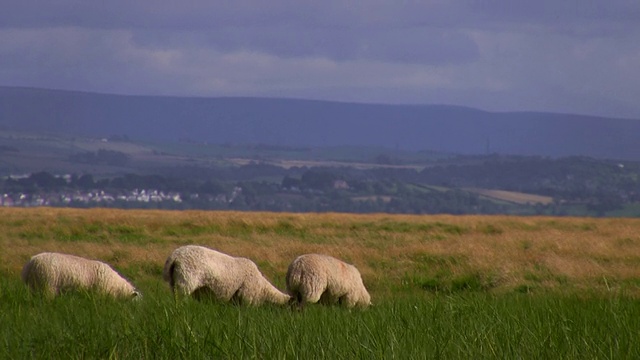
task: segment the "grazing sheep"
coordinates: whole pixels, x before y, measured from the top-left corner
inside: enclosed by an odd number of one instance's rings
[[[286,304],[291,298],[273,286],[261,273],[255,263],[246,258],[234,257],[205,247],[193,245],[187,245],[174,250],[165,263],[163,273],[164,280],[168,282],[174,294],[189,295],[197,296],[202,293],[211,293],[215,299],[227,302],[231,301],[251,305],[259,305],[263,303]]]
[[[363,283],[360,272],[353,266],[330,256],[317,254],[306,254],[298,257],[289,265],[286,277],[287,289],[292,298],[292,303],[302,306],[306,303],[341,304],[350,308],[355,306],[366,307],[370,305],[370,296]]]
[[[41,291],[52,298],[67,290],[90,290],[115,297],[127,298],[140,296],[136,288],[108,265],[102,262],[66,254],[46,252],[33,256],[24,266],[21,273],[23,281],[34,291]]]

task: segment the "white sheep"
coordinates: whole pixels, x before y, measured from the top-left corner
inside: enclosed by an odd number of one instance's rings
[[[24,282],[34,291],[41,291],[49,296],[54,297],[67,290],[82,290],[93,291],[115,297],[128,298],[141,296],[135,287],[108,265],[102,262],[62,253],[45,252],[35,255],[24,265],[21,275]]]
[[[168,282],[175,295],[191,295],[196,297],[200,294],[212,294],[215,299],[227,302],[234,302],[251,305],[259,305],[263,303],[284,304],[288,303],[290,299],[289,295],[280,291],[269,282],[259,270],[255,263],[247,258],[235,257],[204,247],[195,245],[187,245],[174,250],[165,263],[163,273],[164,280]]]
[[[371,298],[363,283],[360,272],[353,266],[331,256],[316,254],[306,254],[298,257],[289,265],[286,277],[287,290],[292,298],[292,302],[302,306],[306,303],[337,304],[345,305],[350,308],[355,306],[366,307],[371,304]]]

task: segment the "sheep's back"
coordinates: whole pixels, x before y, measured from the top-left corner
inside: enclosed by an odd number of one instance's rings
[[[228,255],[205,247],[194,245],[187,245],[177,249],[172,253],[171,257],[175,263],[179,265],[179,271],[190,274],[190,276],[202,276],[211,277],[219,279],[227,278],[229,273],[237,273],[242,267],[239,263],[238,259]]]
[[[60,287],[69,286],[87,286],[91,284],[96,276],[96,272],[99,262],[86,259],[72,255],[56,253],[42,253],[32,257],[23,270],[23,280],[31,285],[44,284]]]

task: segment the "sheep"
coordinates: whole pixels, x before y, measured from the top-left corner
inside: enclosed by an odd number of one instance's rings
[[[45,252],[33,256],[23,267],[21,275],[23,281],[34,291],[41,291],[49,297],[55,297],[68,290],[83,291],[81,290],[93,291],[110,296],[120,298],[133,298],[141,295],[135,287],[107,264],[96,260],[92,260],[72,255],[52,252]]]
[[[259,270],[255,263],[247,258],[235,257],[204,247],[196,245],[188,245],[177,248],[167,259],[163,271],[163,279],[168,282],[175,296],[190,295],[197,298],[201,294],[212,294],[213,298],[221,301],[252,305],[259,305],[263,303],[269,303],[281,305],[287,304],[290,299],[289,295],[279,290],[270,283]]]
[[[301,307],[306,303],[319,303],[327,305],[340,304],[350,308],[357,306],[365,308],[371,304],[371,298],[363,283],[360,273],[356,267],[330,256],[318,254],[306,254],[298,257],[289,265],[286,277],[287,290],[292,299],[291,304]]]

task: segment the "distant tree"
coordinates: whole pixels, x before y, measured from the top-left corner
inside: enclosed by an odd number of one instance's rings
[[[590,201],[587,205],[587,210],[595,212],[597,216],[605,216],[607,212],[621,209],[623,207],[621,199],[618,197],[612,196],[607,197],[603,197]]]
[[[58,189],[63,187],[66,185],[66,181],[63,179],[55,176],[47,172],[40,172],[34,173],[29,176],[30,181],[37,187],[48,191]]]
[[[76,181],[74,185],[81,189],[88,190],[92,189],[96,186],[95,185],[94,179],[92,174],[84,174],[80,176],[79,176]]]
[[[281,185],[282,188],[286,189],[299,188],[301,183],[300,179],[298,179],[291,177],[287,175],[283,179]]]
[[[326,190],[332,188],[335,180],[338,179],[336,175],[332,173],[324,171],[309,170],[302,175],[300,182],[301,186],[305,188],[319,190]]]
[[[198,192],[206,194],[218,194],[225,193],[226,191],[225,187],[220,183],[216,181],[208,180],[207,180],[198,187]]]

